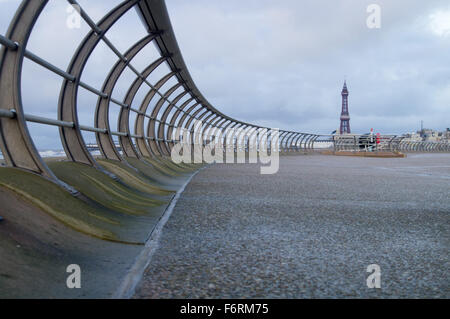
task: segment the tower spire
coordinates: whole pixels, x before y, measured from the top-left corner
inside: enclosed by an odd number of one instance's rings
[[[341,93],[342,99],[342,107],[340,119],[340,134],[349,134],[351,133],[350,126],[350,118],[348,108],[348,97],[349,93],[347,87],[346,81],[345,79],[343,88]]]

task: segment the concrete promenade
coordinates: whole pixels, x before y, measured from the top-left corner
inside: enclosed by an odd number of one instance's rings
[[[294,298],[376,297],[389,298],[441,297],[450,298],[449,252],[450,246],[450,154],[412,154],[404,159],[364,158],[315,155],[280,157],[280,171],[274,175],[259,175],[259,164],[219,164],[208,167],[197,174],[183,193],[162,232],[159,245],[136,291],[135,298]],[[372,263],[381,266],[381,289],[368,289],[366,283],[366,267]]]

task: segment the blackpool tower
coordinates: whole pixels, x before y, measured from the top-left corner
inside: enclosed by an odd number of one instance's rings
[[[349,93],[347,89],[346,81],[345,80],[344,85],[341,93],[342,97],[342,109],[340,119],[340,134],[349,134],[351,133],[350,126],[350,118],[348,108],[348,97]]]

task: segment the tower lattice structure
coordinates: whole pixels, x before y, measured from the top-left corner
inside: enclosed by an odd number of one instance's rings
[[[349,134],[351,133],[350,126],[350,118],[348,108],[348,97],[349,93],[347,87],[346,82],[344,82],[344,85],[341,93],[342,97],[342,109],[340,119],[340,134]]]

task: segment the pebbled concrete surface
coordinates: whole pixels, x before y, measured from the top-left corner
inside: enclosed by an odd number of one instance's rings
[[[322,156],[318,155],[282,157],[277,175],[260,175],[257,164],[218,164],[205,169],[194,178],[183,193],[163,231],[159,248],[155,253],[133,298],[419,298],[450,298],[449,254],[450,238],[450,154],[413,154],[404,159],[388,159]],[[366,284],[367,266],[375,263],[381,267],[381,289],[369,289]]]

